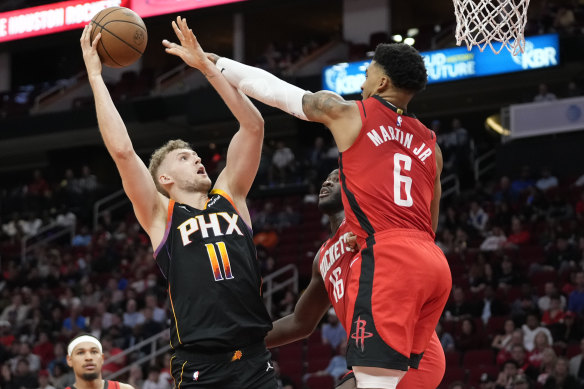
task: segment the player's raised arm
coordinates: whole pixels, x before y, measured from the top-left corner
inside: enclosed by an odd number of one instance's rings
[[[80,40],[84,60],[88,75],[88,79],[93,92],[99,129],[107,149],[115,163],[122,179],[124,189],[132,203],[139,222],[149,235],[155,247],[163,237],[166,211],[165,198],[159,194],[147,167],[135,152],[125,125],[112,100],[101,74],[102,66],[96,48],[102,34],[97,34],[93,41],[90,41],[91,25],[87,25],[84,29]]]
[[[318,253],[313,263],[313,267],[311,280],[308,286],[297,302],[293,313],[278,320],[273,323],[273,328],[267,335],[265,339],[268,347],[275,347],[293,342],[308,337],[314,330],[330,306],[330,302],[318,266]]]
[[[357,105],[352,101],[346,101],[336,93],[329,91],[309,92],[288,83],[261,69],[245,65],[227,58],[219,57],[212,54],[207,54],[210,59],[214,61],[223,75],[231,84],[250,96],[266,104],[280,109],[300,119],[322,123],[330,129],[335,139],[336,144],[340,151],[344,151],[353,143],[359,132],[362,123]]]
[[[215,187],[226,191],[233,199],[240,210],[245,209],[245,199],[256,175],[260,159],[263,140],[264,122],[259,112],[249,99],[235,88],[222,76],[220,71],[206,56],[192,31],[184,18],[178,17],[176,22],[172,22],[173,28],[181,45],[164,40],[163,43],[166,48],[167,53],[178,56],[189,65],[200,70],[219,94],[240,124],[239,131],[235,134],[230,143],[227,155],[226,166],[216,182]]]

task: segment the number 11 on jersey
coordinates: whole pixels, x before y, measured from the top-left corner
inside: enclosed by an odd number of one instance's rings
[[[224,279],[221,270],[221,266],[218,259],[217,252],[215,249],[215,245],[217,246],[220,255],[224,273],[225,275],[225,279],[233,279],[230,263],[228,255],[226,248],[225,243],[221,241],[214,244],[205,244],[209,257],[212,268],[215,281],[220,281]]]

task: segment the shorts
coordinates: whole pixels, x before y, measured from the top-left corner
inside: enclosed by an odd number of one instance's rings
[[[444,375],[446,365],[444,351],[435,331],[430,340],[417,369],[411,368],[408,371],[398,384],[397,389],[416,389],[423,388],[434,389],[438,387]]]
[[[238,388],[261,389],[277,389],[277,383],[271,358],[271,354],[266,348],[265,343],[261,342],[232,352],[213,354],[194,353],[184,349],[177,349],[171,360],[171,371],[174,382],[174,388],[234,389]]]
[[[397,389],[418,389],[422,388],[429,389],[434,389],[438,387],[443,377],[445,370],[445,358],[443,349],[435,332],[431,338],[427,348],[420,362],[418,369],[410,368],[398,384]],[[351,371],[344,376],[337,385],[335,389],[357,389],[354,373]]]
[[[350,328],[348,339],[347,362],[348,366],[367,366],[406,371],[410,367],[417,368],[422,354],[427,347],[449,296],[452,284],[450,270],[445,256],[427,233],[413,230],[395,229],[382,232],[368,238],[360,253],[360,259],[354,262],[349,272],[346,290],[346,309],[345,328]]]

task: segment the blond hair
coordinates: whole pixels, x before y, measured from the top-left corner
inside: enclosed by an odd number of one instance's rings
[[[190,144],[180,139],[171,140],[153,152],[150,158],[149,165],[148,169],[153,179],[157,189],[159,192],[168,197],[171,197],[166,190],[162,186],[159,182],[158,177],[158,171],[161,164],[167,155],[171,152],[177,149],[187,149],[192,150]]]

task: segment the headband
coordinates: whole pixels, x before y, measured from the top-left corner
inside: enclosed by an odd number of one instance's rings
[[[70,357],[75,347],[81,343],[85,342],[89,342],[95,344],[98,348],[101,353],[103,353],[102,346],[98,339],[92,336],[84,335],[83,335],[74,339],[68,346],[68,354]]]

